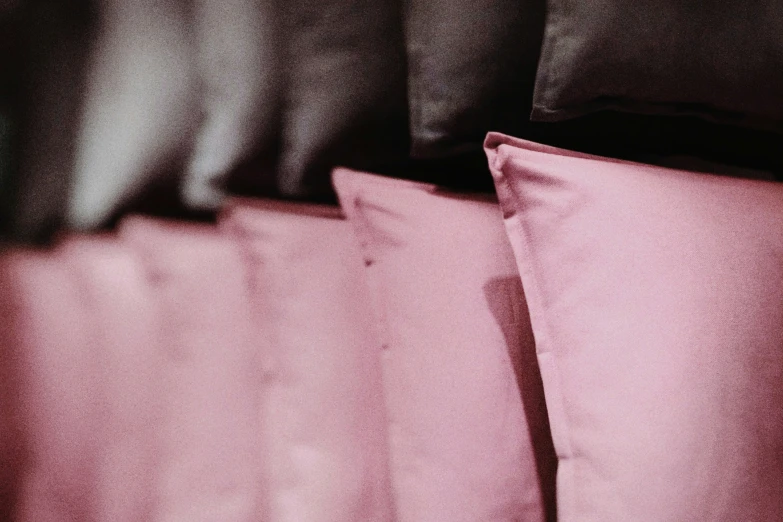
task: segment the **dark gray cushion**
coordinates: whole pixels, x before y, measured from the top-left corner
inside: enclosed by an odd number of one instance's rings
[[[653,114],[692,115],[734,125],[779,130],[783,119],[783,3],[776,0],[566,0],[548,0],[546,32],[536,85],[533,120],[557,121],[604,109]]]
[[[544,24],[544,0],[407,0],[405,14],[408,59],[410,112],[413,156],[421,158],[441,157],[480,149],[487,131],[497,130],[516,135],[524,135],[531,108],[531,101]]]
[[[89,1],[26,0],[12,3],[13,9],[3,12],[0,67],[2,99],[0,105],[6,123],[0,183],[0,237],[6,240],[25,242],[45,242],[64,221],[75,158],[78,127],[84,100],[84,90],[93,19]]]
[[[331,167],[338,165],[364,169],[383,170],[407,157],[409,145],[408,134],[404,45],[400,0],[277,0],[284,100],[281,153],[277,171],[278,189],[283,196],[316,200],[326,199],[336,201],[330,181]]]
[[[196,46],[196,61],[200,87],[197,98],[203,115],[187,165],[182,190],[184,203],[198,209],[216,209],[223,201],[223,184],[227,176],[266,146],[276,128],[276,115],[279,110],[279,88],[276,82],[278,72],[275,66],[272,7],[268,0],[192,0]]]

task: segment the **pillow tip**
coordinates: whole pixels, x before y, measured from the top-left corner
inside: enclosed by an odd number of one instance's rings
[[[498,180],[502,179],[503,173],[503,167],[507,155],[503,153],[503,145],[507,145],[512,138],[504,134],[496,132],[491,132],[487,134],[484,143],[484,149],[487,157],[489,169],[497,185]]]
[[[492,131],[487,133],[483,144],[485,152],[489,153],[489,151],[494,150],[501,144],[506,142],[509,136],[499,132]]]

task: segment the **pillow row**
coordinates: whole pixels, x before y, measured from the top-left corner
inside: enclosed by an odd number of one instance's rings
[[[288,210],[236,204],[225,218],[223,232],[214,227],[132,217],[123,221],[116,237],[70,237],[52,251],[15,251],[4,254],[0,268],[2,328],[0,370],[5,377],[0,388],[0,457],[3,462],[2,512],[10,520],[223,520],[245,522],[264,520],[392,521],[384,407],[373,325],[366,307],[360,257],[351,250],[354,240],[344,220]]]
[[[154,212],[183,214],[177,193],[191,209],[215,210],[226,188],[238,193],[335,202],[328,171],[337,164],[479,189],[491,179],[477,163],[484,133],[494,129],[546,142],[625,157],[638,153],[686,154],[779,171],[780,129],[780,97],[779,8],[768,0],[749,7],[735,0],[703,13],[695,4],[662,0],[626,5],[615,0],[603,0],[599,9],[573,8],[564,0],[495,1],[479,5],[464,0],[355,2],[335,0],[314,10],[301,2],[280,2],[199,0],[191,9],[181,1],[120,5],[114,0],[99,0],[62,13],[42,0],[2,14],[10,36],[22,42],[24,68],[10,60],[0,66],[27,82],[18,105],[30,110],[21,115],[3,109],[5,119],[20,132],[19,157],[3,169],[10,181],[1,182],[10,236],[39,240],[63,222],[83,230],[103,225],[121,211],[138,210],[150,193],[165,193]],[[613,131],[606,130],[606,110],[661,115],[664,120],[646,117],[609,118]],[[693,115],[723,124],[694,121]],[[70,64],[65,72],[53,62]],[[50,135],[61,124],[67,130]],[[678,37],[667,38],[673,26]],[[409,151],[415,160],[407,169]],[[445,168],[451,176],[437,176]]]
[[[17,418],[30,438],[22,454],[14,422],[5,424],[0,437],[9,483],[22,482],[17,509],[29,520],[67,516],[136,520],[215,514],[224,520],[253,520],[260,512],[269,520],[554,520],[554,473],[557,466],[558,518],[564,520],[775,520],[783,511],[783,424],[780,376],[783,372],[783,189],[774,183],[709,176],[577,154],[493,134],[486,143],[501,200],[446,192],[434,186],[338,169],[333,176],[348,222],[329,207],[236,200],[223,217],[220,235],[208,227],[130,218],[120,228],[121,244],[110,238],[72,239],[54,252],[6,256],[3,264],[4,372],[18,379],[3,380],[0,408],[5,418]]]
[[[366,223],[367,234],[358,235],[337,208],[265,201],[234,200],[222,217],[219,233],[210,227],[136,218],[123,220],[118,237],[70,238],[52,252],[20,252],[3,258],[3,315],[10,330],[3,336],[4,369],[19,377],[18,382],[3,381],[1,411],[8,422],[0,433],[0,450],[9,466],[20,521],[72,517],[105,520],[209,519],[362,521],[421,520],[554,520],[554,455],[524,302],[497,205],[489,199],[438,194],[433,186],[372,179],[364,189],[343,170],[345,196],[360,203],[353,224]],[[415,207],[434,204],[428,215],[398,220]],[[457,230],[448,220],[453,212],[464,214],[464,226]],[[19,449],[16,425],[23,427],[25,447]],[[452,280],[468,281],[456,293]]]
[[[234,192],[313,200],[336,201],[329,179],[330,168],[338,163],[384,171],[406,160],[409,149],[405,84],[405,55],[399,2],[392,0],[378,2],[335,0],[314,10],[303,2],[265,2],[257,0],[201,0],[190,6],[181,0],[127,4],[113,0],[85,0],[65,13],[47,0],[11,7],[0,13],[0,21],[8,30],[0,43],[10,54],[0,64],[5,78],[21,78],[12,85],[0,85],[2,190],[6,235],[24,241],[45,240],[61,226],[83,230],[104,226],[123,212],[144,210],[181,216],[191,209],[213,211],[221,205],[226,183]],[[62,71],[54,64],[69,63]],[[6,144],[15,155],[8,157]]]
[[[783,185],[662,168],[580,154],[491,133],[486,144],[508,234],[497,236],[498,205],[425,185],[342,170],[334,172],[334,181],[344,209],[360,238],[382,333],[393,474],[398,502],[412,520],[428,519],[422,506],[444,506],[440,519],[474,511],[466,519],[490,519],[494,508],[503,521],[535,516],[532,511],[503,509],[503,498],[525,499],[522,489],[477,500],[466,492],[457,497],[471,500],[464,505],[426,497],[438,491],[417,481],[412,449],[445,460],[453,443],[437,442],[432,435],[461,423],[437,402],[448,381],[475,382],[467,395],[452,387],[448,396],[474,405],[472,428],[457,439],[493,426],[492,418],[480,415],[496,404],[478,383],[499,344],[488,311],[496,316],[510,346],[536,346],[537,362],[516,351],[515,366],[528,421],[528,433],[513,438],[531,444],[532,453],[516,469],[551,471],[545,447],[547,425],[527,408],[537,403],[535,381],[540,369],[556,455],[558,520],[653,520],[768,521],[783,515]],[[483,346],[482,359],[470,361],[471,375],[456,373],[457,360],[441,364],[447,379],[406,381],[436,358],[432,351],[448,345],[455,356],[468,345]],[[453,462],[473,470],[482,469],[465,449]],[[544,498],[552,489],[543,472],[537,485]],[[513,249],[517,270],[509,269],[508,240]],[[433,390],[425,394],[417,387],[431,381]],[[519,274],[524,286],[509,292]],[[479,300],[478,286],[484,286],[486,302]],[[495,456],[503,456],[502,445],[493,445]],[[480,490],[488,492],[493,481],[485,481]],[[405,382],[407,393],[394,388]]]

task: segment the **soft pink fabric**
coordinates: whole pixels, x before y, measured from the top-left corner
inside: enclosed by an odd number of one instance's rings
[[[485,144],[527,296],[560,467],[558,473],[559,517],[566,522],[783,521],[783,185],[691,173],[577,154],[491,133]]]
[[[391,458],[398,518],[402,522],[545,521],[548,505],[553,506],[556,458],[551,442],[533,342],[522,289],[496,200],[486,197],[462,196],[440,191],[434,186],[338,169],[332,175],[341,203],[358,234],[374,292],[375,308],[382,330],[384,381],[389,413]]]
[[[3,256],[3,370],[10,380],[3,379],[5,402],[4,433],[13,433],[11,448],[26,451],[5,462],[3,520],[11,520],[15,501],[19,501],[16,521],[69,520],[127,521],[152,520],[154,497],[150,481],[154,475],[156,451],[156,384],[160,382],[157,372],[160,367],[157,316],[144,274],[131,251],[110,238],[74,237],[51,252],[19,251]]]
[[[162,345],[160,357],[164,379],[157,399],[163,412],[159,427],[161,450],[153,485],[159,497],[153,521],[264,521],[262,499],[260,412],[261,357],[263,346],[251,312],[251,297],[247,273],[239,251],[231,240],[220,235],[215,227],[141,218],[128,218],[121,224],[120,237],[137,252],[152,287],[152,297],[160,313]]]
[[[102,390],[95,334],[89,318],[89,310],[83,298],[77,279],[59,252],[20,251],[8,255],[4,261],[10,283],[13,302],[8,311],[14,319],[16,332],[11,332],[14,353],[13,364],[17,387],[14,394],[24,449],[22,467],[18,469],[16,520],[23,522],[58,522],[64,520],[93,520],[99,500],[95,494],[99,481],[101,420],[98,411],[102,397]]]
[[[152,288],[138,258],[133,251],[111,237],[78,237],[67,240],[60,248],[62,261],[67,265],[79,291],[79,300],[68,305],[86,307],[94,361],[91,367],[98,385],[93,392],[99,399],[94,405],[99,422],[91,436],[99,441],[96,450],[95,486],[91,493],[92,514],[89,520],[127,522],[154,520],[156,494],[154,483],[160,450],[159,428],[161,419],[160,398],[164,364],[161,342],[160,308],[153,297]],[[78,458],[91,458],[89,454]]]
[[[264,361],[263,420],[270,511],[266,520],[270,522],[377,522],[393,520],[389,481],[385,416],[380,373],[380,352],[369,309],[367,290],[358,249],[349,226],[336,208],[289,203],[234,201],[223,217],[222,226],[241,248],[251,273],[249,280],[257,323],[267,342]]]

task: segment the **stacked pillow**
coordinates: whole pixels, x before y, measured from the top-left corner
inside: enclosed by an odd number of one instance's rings
[[[273,11],[270,2],[258,0],[197,0],[193,5],[193,22],[196,44],[196,67],[201,83],[200,101],[203,115],[186,168],[182,199],[194,208],[214,209],[223,203],[224,184],[228,176],[244,163],[263,151],[273,139],[280,107],[279,75],[274,34]]]
[[[380,370],[380,350],[377,340],[377,328],[369,311],[369,296],[358,247],[349,225],[337,207],[288,202],[233,200],[221,219],[221,229],[242,254],[248,302],[260,343],[259,401],[257,410],[262,421],[256,440],[264,458],[261,465],[265,498],[264,521],[389,522],[396,520],[392,501],[387,448],[387,427]]]
[[[7,462],[17,464],[10,478],[16,490],[11,498],[12,504],[4,508],[15,512],[8,519],[26,521],[42,520],[87,519],[91,514],[91,497],[97,486],[97,470],[102,431],[97,409],[102,389],[98,349],[88,307],[81,299],[81,285],[60,253],[14,252],[3,256],[4,286],[3,320],[15,325],[4,333],[11,335],[1,340],[5,353],[12,355],[3,361],[14,377],[12,395],[16,415],[8,419],[18,423],[16,457]]]
[[[524,297],[496,200],[490,196],[468,195],[439,190],[436,186],[340,169],[332,175],[342,206],[356,232],[372,294],[372,309],[381,333],[378,351],[382,351],[383,385],[388,413],[391,472],[398,521],[554,520],[554,456]]]
[[[251,520],[263,511],[263,490],[259,487],[263,455],[261,446],[262,420],[259,413],[261,369],[260,355],[264,347],[253,313],[251,296],[247,288],[248,273],[241,252],[232,240],[219,233],[214,226],[132,217],[121,222],[119,238],[137,257],[149,290],[150,300],[156,307],[159,368],[154,388],[157,393],[149,408],[157,410],[155,437],[150,443],[156,450],[153,473],[146,475],[147,480],[154,479],[150,492],[154,501],[154,520],[197,520],[201,518],[241,522]],[[136,385],[132,391],[148,389],[149,385]]]
[[[336,202],[328,174],[336,164],[384,171],[398,167],[408,156],[405,72],[405,57],[400,0],[329,0],[316,3],[306,0],[275,0],[283,78],[281,84],[284,94],[281,149],[276,181],[280,195],[290,198]]]
[[[619,0],[601,0],[589,4],[558,0],[548,0],[546,33],[536,84],[533,117],[540,120],[556,121],[603,109],[675,115],[692,114],[722,122],[782,130],[783,113],[783,6],[773,0],[713,2],[708,9],[699,1],[650,0],[630,3]]]
[[[555,446],[558,456],[558,509],[561,520],[658,520],[775,521],[783,515],[783,188],[782,184],[681,171],[574,153],[497,134],[488,135],[486,148],[529,306]]]
[[[527,130],[535,75],[544,24],[544,0],[496,0],[481,2],[466,0],[410,0],[405,3],[405,18],[408,65],[408,86],[412,155],[417,158],[435,158],[481,152],[481,143],[488,130],[499,130],[514,134]]]
[[[161,2],[146,0],[131,4],[118,0],[101,0],[96,3],[96,34],[89,62],[89,72],[83,112],[79,118],[79,132],[74,153],[74,181],[68,196],[68,224],[73,228],[87,230],[102,226],[117,212],[140,200],[149,186],[175,185],[191,142],[191,137],[197,123],[192,39],[188,7],[183,0]],[[53,169],[59,172],[63,166]]]
[[[783,172],[783,158],[779,153],[783,145],[783,50],[783,7],[771,0],[750,3],[737,0],[711,3],[709,8],[697,1],[651,0],[637,3],[609,0],[588,3],[548,0],[545,34],[533,100],[532,120],[539,122],[537,134],[513,134],[572,149],[628,159],[658,162],[663,158],[685,155],[733,165]]]

